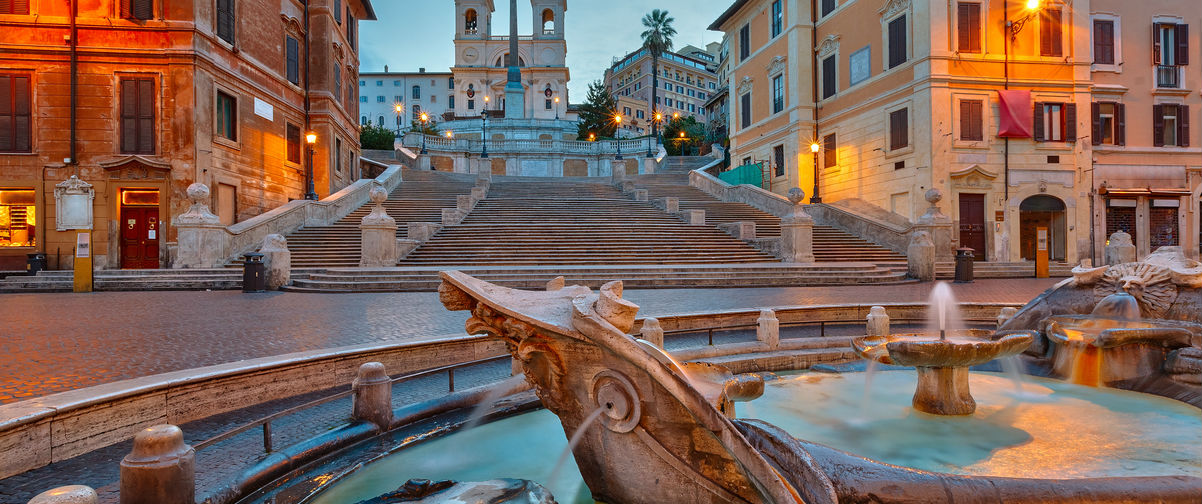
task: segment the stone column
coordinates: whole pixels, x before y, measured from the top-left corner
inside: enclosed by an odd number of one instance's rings
[[[371,213],[362,218],[360,226],[361,234],[361,267],[394,267],[398,259],[396,237],[397,225],[394,219],[388,215],[383,206],[383,202],[387,199],[388,195],[382,184],[373,181],[373,186],[370,192],[370,198],[374,205]]]
[[[1137,262],[1137,256],[1136,247],[1133,242],[1131,235],[1123,231],[1118,231],[1110,236],[1107,244],[1105,248],[1105,264],[1109,266],[1113,265]]]
[[[804,210],[800,203],[805,199],[805,193],[799,188],[793,188],[789,190],[788,197],[793,204],[792,214],[781,218],[780,253],[784,262],[795,263],[812,263],[816,261],[813,252],[813,220]]]
[[[187,188],[187,196],[193,202],[189,209],[175,218],[172,223],[178,234],[178,245],[176,257],[172,267],[176,269],[195,268],[214,268],[221,267],[225,261],[226,230],[216,215],[212,213],[209,206],[210,190],[205,184],[193,183]]]
[[[910,277],[927,282],[935,280],[935,250],[935,246],[928,231],[916,231],[911,233],[911,240],[907,250],[908,273]]]
[[[266,286],[268,290],[275,290],[290,284],[291,256],[285,237],[279,234],[270,234],[265,237],[263,245],[260,251],[264,256],[263,260],[266,271]]]
[[[195,504],[195,494],[194,451],[192,447],[184,443],[182,431],[174,425],[157,425],[142,430],[135,435],[132,450],[120,463],[120,504]]]
[[[39,494],[27,503],[30,504],[97,504],[99,500],[97,492],[90,487],[81,485],[71,485],[56,488]]]
[[[664,332],[660,323],[656,318],[646,318],[640,331],[642,339],[663,350],[664,346]]]
[[[358,374],[352,385],[354,393],[352,403],[352,418],[358,420],[365,420],[377,425],[383,432],[389,428],[393,419],[391,379],[386,373],[384,365],[378,362],[369,362],[361,365],[358,370]]]
[[[867,316],[866,335],[872,337],[886,337],[890,335],[890,318],[883,306],[874,306],[870,308],[869,316]]]
[[[762,309],[759,317],[757,320],[757,340],[762,343],[766,344],[770,349],[776,349],[779,345],[779,322],[773,310],[769,309]]]
[[[953,222],[951,218],[943,214],[937,204],[943,199],[942,191],[932,188],[925,193],[925,198],[931,205],[924,215],[920,217],[914,227],[912,232],[927,232],[934,247],[934,260],[947,262],[954,261],[955,250],[953,228]]]

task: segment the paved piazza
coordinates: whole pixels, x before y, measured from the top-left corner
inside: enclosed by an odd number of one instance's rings
[[[461,332],[467,315],[445,311],[434,293],[350,294],[333,295],[288,293],[244,294],[240,292],[120,292],[81,294],[2,295],[0,301],[5,333],[0,339],[4,357],[0,364],[0,403],[9,403],[62,391],[155,374],[269,356],[376,342],[423,341]],[[886,286],[853,286],[812,288],[679,289],[626,291],[625,297],[642,306],[641,314],[650,316],[713,310],[838,303],[911,302],[925,300],[933,284],[905,284]],[[1011,280],[980,280],[973,284],[953,286],[962,302],[1026,302],[1054,284],[1057,279],[1015,279]]]

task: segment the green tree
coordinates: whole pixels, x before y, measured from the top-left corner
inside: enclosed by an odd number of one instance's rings
[[[692,115],[688,117],[672,119],[664,128],[665,148],[669,155],[699,155],[701,146],[706,139],[706,125],[696,120]]]
[[[423,132],[428,135],[432,135],[436,136],[440,135],[440,131],[438,130],[437,123],[432,116],[430,116],[424,126],[418,118],[413,119],[410,126],[410,130],[416,132]]]
[[[363,126],[361,130],[360,139],[361,145],[363,149],[378,150],[393,150],[394,146],[395,131],[386,127],[369,124]]]
[[[600,79],[590,83],[585,103],[579,107],[578,140],[588,140],[592,134],[599,138],[612,138],[616,135],[617,125],[614,118],[617,108],[617,101]]]
[[[658,81],[659,69],[659,59],[662,54],[673,49],[673,37],[678,33],[672,25],[674,18],[670,17],[666,10],[655,9],[650,13],[645,15],[642,19],[642,23],[646,30],[642,31],[643,47],[651,53],[653,65],[652,100],[651,120],[652,124],[652,137],[657,134],[658,125],[654,119],[656,113],[659,109],[658,102],[658,90],[660,86]]]

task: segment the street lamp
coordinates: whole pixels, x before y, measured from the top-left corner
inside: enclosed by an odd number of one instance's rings
[[[420,120],[422,124],[422,148],[420,153],[424,155],[429,153],[426,147],[426,127],[429,117],[426,112],[422,112],[420,116]]]
[[[589,140],[590,142],[594,142],[596,140],[596,136],[595,133],[591,132],[589,134]]]
[[[821,150],[821,146],[817,141],[813,141],[810,146],[810,149],[813,155],[813,173],[814,181],[810,201],[812,203],[821,203],[821,198],[819,194],[819,179],[820,175],[819,170],[818,154]]]
[[[490,97],[486,95],[485,97],[484,95],[484,104],[485,102],[484,109],[485,111],[489,110],[489,105]]]
[[[649,141],[647,157],[650,158],[654,157],[652,142],[658,140],[658,136],[661,132],[659,128],[663,118],[663,114],[659,112],[655,112],[652,116],[653,128],[653,132]]]
[[[317,139],[317,134],[313,131],[308,131],[305,136],[305,140],[308,147],[307,152],[306,175],[306,190],[305,199],[310,200],[318,200],[314,187],[313,158],[315,146]]]
[[[619,132],[621,125],[623,119],[621,114],[615,114],[614,119],[616,124],[615,135],[615,140],[617,147],[617,152],[615,160],[622,160],[620,137]]]
[[[482,133],[482,153],[480,157],[482,159],[486,159],[489,157],[487,149],[488,136],[487,135],[487,109],[481,111],[481,116],[483,124]],[[488,97],[485,97],[486,102]]]
[[[685,131],[680,131],[679,136],[681,148],[681,156],[687,155],[686,151],[687,147],[686,144],[687,140]]]
[[[446,133],[446,137],[449,139],[453,139],[454,137],[453,131],[451,130],[447,130]]]
[[[555,120],[559,120],[560,119],[559,112],[559,106],[560,98],[556,95],[554,99],[554,103],[556,114]]]
[[[403,105],[398,103],[394,107],[396,115],[397,137],[400,137],[400,133],[402,122],[402,117],[401,117],[403,110]]]

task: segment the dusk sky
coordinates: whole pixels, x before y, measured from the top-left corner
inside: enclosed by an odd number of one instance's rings
[[[641,44],[641,17],[655,8],[666,9],[675,20],[674,25],[678,32],[674,46],[678,48],[691,44],[702,47],[707,43],[721,40],[721,33],[705,29],[731,4],[733,0],[661,0],[654,2],[639,0],[569,0],[565,23],[568,53],[567,60],[571,78],[569,89],[571,103],[583,102],[589,81],[600,79],[615,57],[621,57]],[[386,64],[391,71],[415,71],[423,67],[430,71],[448,71],[453,63],[454,5],[453,0],[375,0],[373,4],[379,20],[361,22],[361,71],[380,72]],[[498,9],[493,18],[494,35],[506,35],[508,31],[509,1],[494,0]],[[532,34],[532,19],[529,0],[518,0],[519,34]]]

